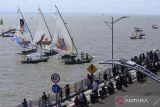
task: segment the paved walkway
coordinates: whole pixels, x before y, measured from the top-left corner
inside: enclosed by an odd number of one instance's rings
[[[124,88],[125,90],[125,92],[121,91],[116,91],[116,93],[112,95],[110,95],[106,98],[102,100],[98,103],[90,105],[93,107],[122,107],[120,106],[116,106],[115,103],[116,103],[115,100],[116,96],[124,96],[122,97],[127,96],[158,96],[159,98],[159,99],[157,99],[152,105],[154,106],[148,106],[151,107],[160,107],[160,100],[159,100],[160,98],[160,84],[159,84],[154,81],[150,79],[149,79],[145,82],[141,83],[136,81],[137,82],[135,82],[131,85],[128,86],[130,87]],[[126,105],[125,107],[127,107]],[[142,105],[141,107],[143,107]],[[146,105],[145,107],[147,107]]]

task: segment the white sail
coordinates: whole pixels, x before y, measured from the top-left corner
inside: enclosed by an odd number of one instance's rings
[[[57,49],[64,54],[66,54],[77,55],[77,51],[75,46],[74,45],[73,41],[68,31],[67,30],[66,26],[64,24],[62,17],[61,17],[59,12],[55,15],[57,16],[56,19],[56,27],[54,36],[53,40]]]
[[[38,9],[38,23],[36,32],[33,40],[34,44],[39,46],[44,49],[50,50],[51,49],[53,44],[52,43],[51,37],[45,23],[42,15],[40,11],[40,9]]]
[[[18,18],[19,16],[18,20],[19,19],[17,23],[18,25],[18,26],[15,33],[11,39],[12,43],[19,46],[23,48],[30,48],[33,46],[31,44],[32,40],[32,36],[29,31],[29,28],[28,28],[23,16],[22,15],[21,11],[20,10],[19,8],[18,10]]]

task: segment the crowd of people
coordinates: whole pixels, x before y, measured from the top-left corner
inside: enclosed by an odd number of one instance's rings
[[[62,87],[59,93],[59,103],[67,100],[71,100],[71,97],[75,97],[74,102],[74,107],[86,107],[88,106],[88,102],[95,103],[99,101],[99,99],[101,99],[105,98],[109,95],[115,94],[116,90],[126,91],[123,89],[129,86],[128,84],[132,84],[133,82],[131,74],[129,73],[127,68],[123,66],[114,65],[113,67],[112,74],[113,74],[112,78],[106,70],[103,74],[103,81],[104,85],[100,87],[99,84],[101,83],[97,78],[96,80],[93,74],[88,74],[87,77],[88,86],[87,90],[93,90],[92,91],[92,93],[90,95],[90,100],[89,102],[84,92],[87,91],[82,89],[81,89],[77,92],[76,92],[75,96],[71,96],[71,92],[70,85],[68,84],[65,85],[64,89],[64,91]],[[145,67],[155,74],[157,74],[158,70],[160,70],[160,65],[159,60],[160,52],[158,51],[151,51],[149,52],[140,54],[138,57],[136,56],[133,58],[131,58],[131,61],[133,61],[140,65],[144,66]],[[50,107],[48,104],[48,98],[44,91],[42,98],[43,107]],[[137,73],[137,81],[141,82],[141,81],[145,79],[146,76],[138,72]],[[23,107],[28,107],[28,105],[26,100],[25,98],[23,104],[22,102]],[[59,105],[59,107],[60,107],[63,105]],[[63,96],[64,95],[66,96]]]
[[[153,51],[147,52],[146,54],[144,53],[140,54],[138,57],[136,56],[133,58],[131,58],[131,61],[133,61],[140,65],[144,66],[144,67],[153,73],[157,75],[157,73],[160,69],[160,64],[159,60],[160,56],[160,51],[159,50],[155,50]],[[142,80],[143,82],[146,76],[139,72],[137,72],[137,80],[141,82]]]
[[[80,56],[81,54],[81,60],[88,60],[92,58],[88,53],[81,52]]]

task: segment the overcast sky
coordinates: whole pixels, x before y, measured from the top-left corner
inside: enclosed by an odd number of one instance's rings
[[[160,0],[0,0],[0,12],[16,12],[17,10],[17,6],[19,6],[23,12],[36,12],[37,10],[37,5],[39,4],[43,12],[55,12],[54,5],[56,4],[61,12],[72,13],[111,13],[134,14],[156,14],[160,15]]]

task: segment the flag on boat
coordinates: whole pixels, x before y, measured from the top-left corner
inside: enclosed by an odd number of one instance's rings
[[[23,48],[31,48],[32,46],[31,42],[32,40],[32,36],[29,31],[29,28],[28,28],[23,16],[22,15],[22,14],[19,8],[18,9],[17,13],[18,11],[18,18],[19,20],[17,22],[17,26],[18,26],[16,31],[12,38],[11,37],[11,42],[14,44]]]
[[[29,33],[29,31],[25,22],[23,19],[20,19],[20,23],[19,30],[21,33]]]
[[[0,24],[1,25],[3,25],[3,19],[1,17]]]

